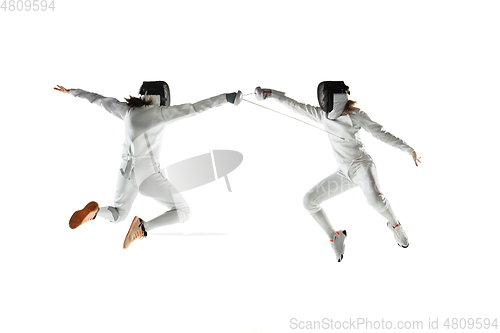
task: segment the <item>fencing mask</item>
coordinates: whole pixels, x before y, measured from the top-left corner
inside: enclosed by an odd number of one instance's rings
[[[146,98],[151,98],[154,105],[163,106],[170,106],[170,93],[169,88],[167,83],[163,81],[144,81],[139,91],[139,95],[143,95],[145,99]]]
[[[317,91],[318,99],[321,109],[327,113],[327,118],[333,120],[339,117],[343,112],[348,100],[349,87],[345,85],[343,81],[324,81],[319,84]]]

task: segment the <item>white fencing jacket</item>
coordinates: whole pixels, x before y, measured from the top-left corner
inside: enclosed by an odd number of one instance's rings
[[[183,104],[169,107],[153,105],[131,108],[125,102],[121,102],[114,98],[106,97],[79,89],[71,89],[70,94],[77,97],[85,98],[90,102],[103,107],[109,112],[124,121],[125,129],[125,139],[122,156],[121,172],[125,179],[130,179],[133,171],[138,187],[146,178],[155,173],[160,172],[159,161],[163,139],[163,131],[167,122],[180,119],[182,117],[195,115],[208,109],[227,103],[226,94],[224,94],[203,100],[193,104]]]
[[[383,126],[371,120],[367,114],[359,109],[349,114],[343,114],[335,120],[328,119],[326,113],[321,108],[306,104],[300,103],[286,96],[282,93],[273,90],[272,97],[297,113],[323,125],[325,130],[336,135],[328,134],[331,145],[336,159],[340,169],[347,177],[349,168],[354,161],[361,160],[365,157],[369,157],[359,136],[359,131],[362,127],[376,138],[386,143],[407,153],[411,154],[415,150],[402,140],[384,130]]]

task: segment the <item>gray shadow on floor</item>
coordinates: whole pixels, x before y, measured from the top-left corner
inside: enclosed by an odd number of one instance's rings
[[[171,233],[156,233],[152,234],[151,232],[151,236],[169,236],[167,237],[174,236],[199,236],[225,236],[229,234],[223,233],[211,233],[197,232],[186,234],[179,232],[173,232]]]

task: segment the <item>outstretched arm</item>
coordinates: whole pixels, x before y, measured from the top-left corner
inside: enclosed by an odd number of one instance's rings
[[[366,113],[360,110],[356,112],[350,116],[355,119],[361,126],[365,130],[370,133],[376,138],[382,141],[411,155],[414,161],[416,166],[418,166],[417,162],[421,163],[414,149],[407,144],[402,140],[384,129],[383,126],[376,122],[372,121]]]
[[[73,96],[87,99],[90,103],[98,105],[103,107],[110,113],[121,119],[124,119],[125,115],[129,108],[129,106],[125,102],[121,102],[114,98],[109,97],[105,97],[98,94],[79,89],[67,89],[62,86],[57,85],[57,88],[53,88],[64,93],[68,93]]]
[[[223,94],[216,96],[191,104],[189,103],[161,108],[162,121],[166,122],[178,118],[186,116],[191,116],[205,111],[211,108],[217,107],[229,103],[237,105],[237,104],[241,98],[241,92],[237,92],[239,93]]]
[[[319,122],[325,115],[321,108],[317,107],[311,105],[298,102],[288,97],[282,92],[270,89],[261,89],[262,94],[261,98],[265,99],[269,97],[274,98],[293,111],[314,121]],[[259,86],[256,90],[256,95],[259,88]]]

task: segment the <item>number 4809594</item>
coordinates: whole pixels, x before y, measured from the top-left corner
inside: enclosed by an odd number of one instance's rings
[[[6,11],[32,11],[30,10],[37,11],[45,11],[49,9],[53,11],[55,10],[54,0],[52,0],[49,5],[47,0],[4,0],[1,5],[0,8]]]

